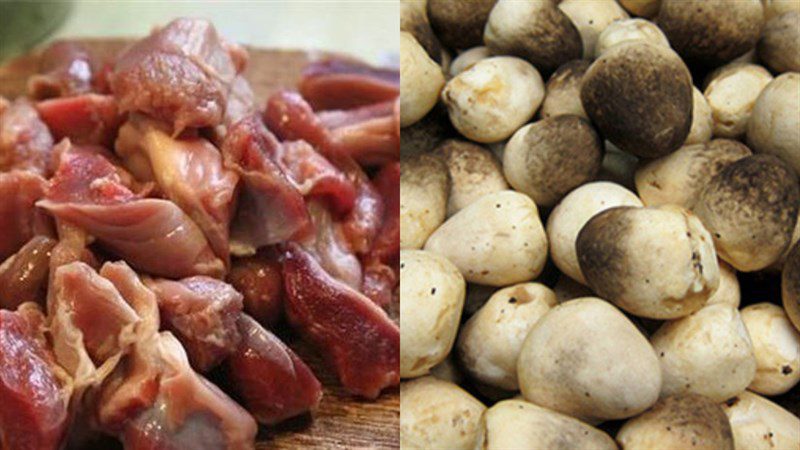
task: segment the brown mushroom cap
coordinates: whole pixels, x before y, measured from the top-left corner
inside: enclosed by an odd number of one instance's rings
[[[696,394],[679,394],[660,399],[649,411],[630,420],[622,427],[617,435],[617,441],[627,450],[637,450],[657,447],[682,448],[690,448],[700,450],[733,450],[733,436],[731,426],[722,407],[707,397]]]
[[[476,0],[464,1],[442,0],[427,0],[427,13],[433,28],[445,46],[454,49],[466,49],[474,46],[481,45],[484,27],[491,11],[497,0]]]
[[[796,244],[787,256],[786,261],[783,267],[782,278],[782,298],[783,306],[790,320],[796,328],[800,331],[800,244]]]
[[[764,21],[763,7],[760,0],[663,0],[657,18],[657,23],[668,38],[672,47],[688,62],[715,66],[729,61],[753,49],[759,37]]]
[[[758,56],[769,68],[779,73],[790,71],[800,72],[800,11],[788,11],[769,20],[766,24],[757,46]]]
[[[670,153],[681,146],[687,137],[691,126],[693,105],[691,75],[681,59],[670,49],[642,42],[628,42],[612,47],[593,63],[585,74],[581,91],[581,99],[584,109],[603,135],[622,150],[641,157],[659,157]]]
[[[788,165],[775,156],[760,154],[741,159],[728,165],[709,181],[701,193],[693,210],[712,234],[719,256],[740,271],[753,271],[762,269],[777,261],[790,243],[800,204],[800,189],[797,176]]]
[[[518,130],[508,143],[504,151],[503,168],[507,180],[514,188],[531,196],[539,206],[552,206],[571,190],[594,178],[600,169],[603,155],[603,142],[587,120],[575,115],[561,115],[533,123]]]
[[[581,38],[577,28],[568,17],[551,2],[544,0],[533,1],[500,1],[492,10],[484,32],[484,43],[493,53],[517,56],[529,61],[538,69],[546,73],[551,72],[569,60],[581,58],[583,49]]]

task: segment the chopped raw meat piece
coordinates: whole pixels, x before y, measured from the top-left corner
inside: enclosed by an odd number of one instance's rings
[[[282,90],[269,97],[264,114],[264,121],[270,130],[283,140],[304,140],[324,151],[329,145],[330,136],[327,129],[305,99],[298,92]]]
[[[36,110],[28,100],[19,98],[0,115],[0,172],[16,169],[27,170],[45,176],[52,172],[50,165],[50,156],[53,145],[53,137],[45,124],[40,118]]]
[[[304,98],[295,92],[287,91],[280,91],[269,97],[264,115],[264,119],[268,127],[284,140],[304,140],[312,144],[325,155],[332,158],[348,156],[365,165],[373,165],[398,160],[400,139],[399,120],[399,101],[391,101],[350,110],[328,111],[316,114]]]
[[[44,347],[30,321],[31,316],[27,312],[23,313],[0,310],[0,406],[0,443],[4,448],[18,450],[55,450],[60,448],[68,425],[68,409],[70,394],[68,382],[57,367],[49,351]]]
[[[278,148],[276,155],[279,166],[289,177],[304,196],[309,197],[321,197],[327,199],[332,208],[339,214],[344,214],[353,209],[358,193],[354,184],[343,171],[338,168],[306,142],[301,140],[295,141],[283,142]]]
[[[384,203],[382,223],[370,250],[361,257],[364,271],[364,279],[361,291],[379,305],[385,307],[393,301],[393,292],[399,281],[399,235],[400,231],[399,218],[399,183],[400,171],[399,162],[385,165],[376,176],[373,183]]]
[[[343,386],[353,393],[371,398],[377,397],[383,389],[399,384],[399,328],[380,308],[362,294],[329,276],[311,256],[297,244],[289,243],[287,247],[284,264],[284,278],[286,293],[286,311],[289,319],[324,355],[336,371]]]
[[[310,235],[313,231],[302,195],[273,160],[275,149],[281,144],[266,130],[257,116],[250,116],[238,122],[228,130],[222,149],[225,166],[239,174],[243,182],[243,186],[236,218],[232,224],[231,237],[236,242],[238,247],[248,249],[250,254],[260,247],[292,239],[301,239]],[[243,254],[242,250],[237,250],[236,254]]]
[[[332,153],[348,155],[363,165],[368,166],[378,165],[399,160],[400,138],[399,100],[392,102],[364,107],[343,112],[321,112],[320,117],[322,122],[327,124],[335,121],[343,120],[342,124],[337,126],[329,125],[330,137],[333,147]],[[348,117],[325,117],[333,114],[350,116]]]
[[[125,301],[136,313],[141,320],[136,329],[136,334],[142,338],[158,333],[160,322],[160,317],[156,295],[146,286],[135,272],[123,261],[111,263],[105,263],[99,271],[100,276],[110,281]]]
[[[237,350],[226,362],[227,381],[235,393],[241,398],[246,409],[261,423],[270,425],[304,413],[316,407],[322,396],[321,385],[307,365],[288,347],[276,336],[262,327],[254,319],[242,313],[237,322],[242,338]]]
[[[36,234],[46,233],[48,229],[48,220],[35,206],[35,202],[44,196],[46,184],[45,180],[37,174],[27,171],[14,171],[6,173],[0,173],[0,259],[4,260],[16,252],[29,240]]]
[[[129,415],[115,417],[121,430],[115,429],[101,419],[109,431],[117,432],[125,447],[129,449],[221,449],[236,450],[253,448],[257,425],[249,414],[214,385],[193,371],[179,342],[168,331],[136,344],[133,356],[136,365],[120,378],[114,380],[104,389],[102,405],[128,406],[121,410]]]
[[[14,309],[23,302],[42,302],[47,282],[51,250],[57,244],[54,239],[44,236],[35,236],[17,252],[0,265],[0,308]]]
[[[73,96],[88,93],[92,88],[92,69],[91,58],[88,50],[79,43],[67,41],[56,41],[45,49],[40,59],[40,74],[32,76],[28,83],[28,90],[31,97],[38,99]]]
[[[358,254],[364,254],[369,250],[383,222],[384,208],[383,202],[379,194],[359,165],[349,157],[344,156],[336,159],[337,166],[346,173],[349,180],[356,188],[356,197],[354,206],[342,220],[342,230],[348,241],[352,250]]]
[[[392,100],[399,96],[399,86],[400,78],[399,71],[390,69],[379,69],[355,60],[329,59],[310,64],[305,70],[300,85],[300,92],[316,110],[345,109]]]
[[[256,112],[257,109],[255,101],[255,95],[246,79],[242,76],[237,76],[232,83],[230,94],[225,112],[225,117],[224,121],[227,127],[232,125],[242,119]]]
[[[118,112],[116,101],[111,95],[86,94],[78,96],[57,98],[43,101],[36,104],[36,110],[57,141],[67,137],[75,144],[82,144],[111,145],[123,118]]]
[[[318,200],[310,200],[308,206],[316,232],[313,239],[302,242],[306,250],[310,252],[329,275],[355,289],[359,289],[362,283],[362,270],[360,262],[353,252],[343,231],[341,222],[335,222],[328,208]]]
[[[221,277],[224,271],[224,263],[215,256],[204,235],[194,222],[172,202],[159,199],[141,199],[123,185],[115,167],[101,155],[84,152],[69,152],[62,155],[58,171],[51,182],[46,199],[36,203],[58,218],[72,223],[84,229],[107,248],[123,258],[133,266],[155,275],[178,278],[195,275],[206,275]]]
[[[213,26],[206,20],[181,18],[173,21],[161,29],[157,29],[146,38],[139,41],[119,56],[111,80],[111,88],[118,100],[121,110],[127,112],[143,112],[173,125],[174,135],[178,134],[186,127],[212,127],[222,123],[229,92],[236,73],[234,62]]]
[[[75,350],[62,348],[64,342],[58,338],[62,325],[71,327],[81,335],[80,343],[96,367],[100,366],[113,355],[119,353],[125,344],[121,341],[126,334],[130,334],[140,319],[137,313],[124,299],[113,284],[89,266],[79,261],[59,267],[56,271],[54,283],[56,307],[54,316],[61,316],[58,321],[54,320],[54,325],[58,324],[54,342],[59,361],[72,375],[78,372],[78,366],[70,356]]]
[[[243,309],[242,295],[229,284],[209,277],[198,276],[176,281],[160,279],[147,282],[148,287],[156,294],[164,327],[174,333],[186,350],[193,368],[200,372],[207,372],[235,351],[241,338],[235,322]]]
[[[282,266],[276,255],[272,256],[273,252],[263,248],[255,256],[240,258],[233,261],[231,269],[226,280],[238,291],[243,295],[244,311],[254,318],[260,323],[268,327],[277,323],[283,315],[283,291]]]
[[[400,163],[396,162],[384,166],[374,178],[373,183],[377,189],[384,203],[384,214],[381,228],[373,244],[370,254],[373,257],[386,264],[394,264],[399,260],[400,224],[399,218],[400,192],[399,184],[400,174]]]
[[[364,262],[363,269],[363,282],[360,288],[361,292],[376,303],[378,306],[385,307],[392,301],[393,290],[398,284],[399,279],[394,269],[384,264],[374,260]]]
[[[229,225],[234,208],[236,189],[239,178],[235,172],[225,168],[219,151],[209,142],[202,138],[192,138],[174,139],[155,121],[139,116],[134,116],[121,128],[116,143],[116,151],[139,180],[156,180],[162,193],[181,208],[202,230],[218,257],[225,261],[229,259]]]

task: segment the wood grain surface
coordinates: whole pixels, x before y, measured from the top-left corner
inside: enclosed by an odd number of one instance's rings
[[[257,449],[272,449],[321,448],[328,449],[384,449],[399,448],[399,394],[396,388],[386,392],[376,401],[368,401],[349,395],[338,383],[334,374],[323,364],[319,355],[306,343],[289,333],[278,329],[278,334],[309,364],[324,386],[324,394],[319,408],[310,415],[294,419],[275,427],[262,427],[259,432]],[[249,65],[245,73],[261,105],[271,93],[278,89],[295,87],[303,67],[311,60],[329,55],[321,53],[248,48],[250,55]],[[27,78],[38,69],[38,54],[34,52],[11,61],[0,67],[0,95],[10,99],[25,94]],[[81,39],[96,57],[109,60],[132,41],[129,39]]]

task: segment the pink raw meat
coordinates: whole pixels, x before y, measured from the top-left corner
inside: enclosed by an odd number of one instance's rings
[[[51,168],[50,157],[54,141],[52,135],[32,104],[24,98],[20,98],[5,109],[0,116],[0,172],[9,171],[15,169],[28,170],[40,175],[45,176],[52,172]]]
[[[139,269],[157,275],[177,278],[195,275],[207,275],[219,277],[224,273],[224,264],[214,254],[205,237],[195,223],[172,202],[159,199],[142,199],[125,187],[115,167],[101,155],[82,152],[70,152],[62,155],[58,171],[51,182],[46,199],[36,203],[58,218],[75,224],[94,236],[106,247]]]
[[[218,365],[224,359],[234,352],[241,338],[235,322],[243,309],[242,295],[230,285],[216,279],[200,276],[196,276],[177,281],[160,279],[148,281],[147,285],[157,296],[163,327],[173,332],[185,348],[192,366],[199,372],[206,372]]]
[[[121,110],[127,112],[142,112],[172,124],[175,136],[187,127],[212,127],[222,123],[231,86],[237,72],[232,56],[209,21],[197,19],[179,18],[152,33],[129,48],[118,57],[114,71],[111,75],[111,89],[118,100]]]
[[[305,70],[300,85],[300,91],[303,95],[316,110],[347,109],[392,100],[399,96],[399,88],[400,76],[398,70],[375,68],[355,60],[333,59],[327,59],[310,64]]]
[[[67,137],[75,144],[82,144],[111,145],[123,118],[118,111],[116,100],[112,96],[95,94],[90,93],[78,96],[56,98],[36,103],[36,109],[43,120],[57,141]]]
[[[306,140],[328,157],[348,156],[365,165],[375,165],[398,160],[399,156],[400,131],[399,124],[399,102],[394,100],[349,110],[324,111],[317,114],[301,95],[295,92],[287,91],[280,91],[270,96],[263,116],[267,126],[283,140]]]
[[[235,207],[236,193],[239,176],[233,171],[225,168],[219,151],[209,142],[202,138],[172,138],[158,122],[138,115],[132,117],[121,129],[116,142],[116,150],[131,172],[140,180],[155,180],[163,194],[181,208],[201,229],[218,257],[226,262],[229,257],[229,224]]]
[[[0,442],[4,448],[19,450],[40,450],[59,449],[68,425],[68,409],[70,394],[66,379],[59,375],[51,354],[42,344],[26,315],[5,310],[0,310],[0,406]]]

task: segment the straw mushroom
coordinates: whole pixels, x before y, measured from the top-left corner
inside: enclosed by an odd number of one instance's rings
[[[772,70],[779,73],[791,71],[800,73],[800,11],[789,11],[773,18],[767,22],[757,46],[759,58]]]
[[[553,206],[571,190],[593,179],[600,169],[603,154],[602,141],[587,120],[575,115],[560,115],[524,126],[515,133],[505,147],[503,159],[503,171],[510,185],[515,189],[528,195],[540,206]]]
[[[714,125],[713,135],[717,137],[737,138],[745,133],[755,103],[760,93],[772,80],[772,75],[763,67],[753,64],[733,64],[719,69],[711,79],[703,93],[711,109]]]
[[[541,103],[544,96],[544,84],[537,70],[524,60],[514,57],[503,56],[488,58],[480,61],[447,82],[441,94],[442,99],[447,107],[451,121],[456,129],[463,135],[472,140],[483,143],[497,142],[507,138],[532,117]]]
[[[439,94],[445,81],[441,68],[430,58],[423,48],[410,33],[400,32],[401,85],[400,104],[401,126],[406,127],[418,121],[428,113],[437,102]]]
[[[778,76],[764,88],[755,103],[747,129],[747,142],[755,152],[772,154],[777,156],[789,164],[794,169],[796,173],[800,174],[800,114],[796,113],[800,110],[800,73],[790,72]]]
[[[756,376],[748,387],[752,391],[766,395],[779,395],[788,391],[800,382],[800,332],[794,328],[783,309],[779,306],[764,302],[750,305],[742,309],[741,316],[751,338],[757,365]]]
[[[492,9],[497,0],[473,0],[466,2],[447,0],[427,0],[427,12],[431,23],[438,36],[445,45],[452,49],[465,49],[481,44],[483,30]]]
[[[753,155],[731,163],[725,167],[707,183],[697,200],[693,209],[713,237],[715,246],[720,257],[740,271],[756,271],[767,267],[779,260],[789,244],[796,224],[800,199],[800,189],[797,176],[790,167],[772,155]]]
[[[639,18],[619,20],[611,23],[600,33],[597,39],[594,56],[596,58],[609,48],[622,42],[635,41],[642,41],[669,48],[669,41],[660,29],[653,23],[647,20]]]
[[[614,0],[563,0],[558,4],[558,8],[567,15],[572,22],[576,25],[581,37],[584,59],[592,59],[596,53],[595,48],[598,37],[612,22],[626,19],[629,17],[626,11]]]
[[[581,271],[594,292],[634,315],[655,319],[671,319],[685,316],[700,309],[719,286],[719,272],[717,259],[711,237],[698,218],[686,210],[673,205],[666,205],[658,208],[619,207],[606,210],[592,217],[581,230],[576,241],[576,249]]]
[[[683,62],[671,49],[642,42],[634,41],[619,44],[606,51],[593,63],[585,74],[581,92],[581,100],[584,108],[603,136],[626,152],[643,157],[659,157],[670,153],[682,145],[688,135],[692,120],[692,93],[691,76]]]
[[[591,62],[584,60],[573,60],[562,65],[554,72],[547,82],[545,97],[541,107],[540,114],[543,119],[545,119],[564,114],[570,114],[579,116],[588,119],[588,116],[584,110],[580,98],[580,90],[583,77]]]
[[[544,72],[549,73],[568,61],[581,57],[582,53],[581,35],[569,17],[548,0],[517,1],[513,0],[499,0],[492,10],[484,32],[484,43],[493,53],[512,55],[525,59]]]
[[[400,257],[400,292],[402,300],[400,307],[400,325],[402,329],[400,348],[400,374],[402,378],[416,377],[427,374],[429,370],[447,357],[454,343],[464,302],[465,286],[464,280],[457,268],[444,257],[429,252],[418,250],[402,250]]]
[[[552,210],[547,222],[547,233],[549,240],[552,259],[561,272],[583,284],[587,284],[580,268],[575,247],[575,243],[579,233],[584,226],[593,216],[607,209],[619,206],[628,206],[639,207],[643,206],[641,200],[632,192],[617,184],[603,181],[584,184],[571,192]]]
[[[759,38],[764,21],[763,7],[760,0],[739,0],[731,2],[723,0],[662,0],[657,19],[657,23],[668,38],[672,47],[689,63],[707,64],[713,66],[728,62],[752,49]]]

